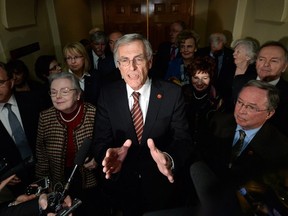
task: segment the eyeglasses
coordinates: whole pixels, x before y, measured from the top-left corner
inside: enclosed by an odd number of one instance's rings
[[[63,88],[62,88],[58,91],[53,89],[54,90],[49,91],[49,95],[52,97],[56,97],[58,94],[59,91],[61,97],[62,96],[66,96],[72,91],[77,89]]]
[[[5,80],[0,80],[0,87],[1,87],[9,80],[11,79],[7,79]]]
[[[239,108],[245,107],[244,108],[249,112],[254,113],[259,112],[266,111],[269,109],[264,109],[262,110],[258,108],[255,106],[248,104],[244,104],[244,102],[238,99],[236,102],[236,106]]]
[[[54,65],[51,69],[50,67],[49,71],[56,70],[61,68],[61,65],[60,64],[56,64],[58,65]]]
[[[129,66],[131,62],[134,64],[138,65],[142,65],[143,63],[146,59],[146,58],[142,56],[139,56],[135,57],[131,60],[127,58],[123,58],[118,60],[117,62],[122,66],[125,67]]]
[[[73,61],[71,60],[77,61],[81,59],[82,58],[84,57],[82,56],[76,56],[72,57],[67,57],[65,58],[67,62],[68,61]]]

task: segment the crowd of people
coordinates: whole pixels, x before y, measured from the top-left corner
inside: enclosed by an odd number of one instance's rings
[[[281,77],[288,67],[288,52],[286,47],[277,41],[269,41],[261,45],[255,39],[248,37],[236,40],[229,46],[222,32],[211,33],[208,47],[199,47],[199,35],[179,20],[171,24],[169,41],[162,43],[154,55],[150,42],[140,34],[134,33],[125,34],[119,31],[112,32],[108,35],[99,29],[90,32],[90,38],[66,44],[63,49],[64,63],[63,68],[52,54],[40,56],[35,63],[35,73],[41,82],[32,81],[29,77],[30,73],[24,62],[19,59],[0,64],[0,160],[4,161],[0,171],[0,215],[56,215],[58,210],[49,205],[51,193],[62,192],[61,209],[72,207],[74,199],[80,199],[82,204],[73,211],[73,215],[134,216],[180,215],[213,216],[288,215],[288,82]],[[47,176],[49,180],[49,188],[35,194],[27,194],[27,187]],[[3,179],[6,173],[18,166],[22,167]],[[83,162],[79,163],[79,157],[84,157]],[[88,150],[81,151],[86,145]]]

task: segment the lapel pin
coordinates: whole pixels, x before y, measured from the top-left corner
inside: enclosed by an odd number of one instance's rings
[[[161,99],[162,98],[162,94],[157,94],[157,99]]]
[[[252,156],[254,153],[254,152],[250,150],[249,152],[248,150],[248,155]]]

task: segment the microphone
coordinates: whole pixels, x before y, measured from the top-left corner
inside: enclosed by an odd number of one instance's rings
[[[82,201],[76,198],[73,200],[73,203],[71,207],[63,209],[63,210],[56,214],[58,215],[55,216],[67,216],[71,213],[82,204]]]
[[[48,205],[47,209],[43,211],[45,213],[52,212],[62,216],[67,215],[80,205],[83,202],[80,200],[74,200],[73,205],[71,208],[64,208],[63,210],[62,204],[64,200],[67,195],[68,190],[74,174],[78,166],[82,166],[84,163],[91,145],[92,141],[91,139],[87,138],[85,138],[81,146],[75,156],[74,163],[75,164],[72,172],[62,192],[56,192],[52,193],[48,200],[49,205]]]
[[[11,176],[26,168],[27,168],[35,164],[35,162],[33,156],[28,156],[30,157],[25,158],[22,162],[14,167],[13,167],[4,173],[0,176],[0,182],[1,182]]]
[[[83,143],[76,154],[74,161],[74,165],[75,164],[72,172],[64,188],[63,195],[65,195],[65,194],[68,190],[74,174],[78,166],[82,166],[84,163],[91,145],[92,144],[92,140],[88,138],[85,138],[83,141]]]
[[[216,175],[205,162],[201,161],[197,161],[190,166],[190,175],[192,179],[194,186],[200,202],[201,208],[201,215],[208,216],[228,216],[232,215],[234,216],[238,216],[242,215],[240,206],[234,190],[224,182],[216,176]]]

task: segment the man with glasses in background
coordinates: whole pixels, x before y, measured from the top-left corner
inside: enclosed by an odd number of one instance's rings
[[[211,121],[211,128],[207,133],[207,150],[204,159],[220,180],[219,187],[214,191],[213,195],[219,198],[213,205],[215,205],[225,198],[221,192],[223,188],[230,188],[236,192],[242,186],[248,187],[249,183],[254,182],[260,185],[269,185],[278,188],[272,188],[276,190],[287,187],[288,173],[287,175],[288,165],[288,139],[271,124],[268,121],[275,113],[279,101],[279,97],[277,88],[266,82],[255,80],[251,80],[243,87],[238,96],[233,114],[217,113]],[[259,199],[263,201],[266,196],[264,192]],[[268,196],[267,202],[271,202],[271,197]],[[271,182],[276,176],[277,181]],[[280,189],[279,193],[286,192]]]
[[[14,81],[12,72],[7,70],[6,64],[0,62],[0,136],[1,143],[0,148],[0,160],[5,159],[8,170],[23,162],[23,160],[33,157],[35,152],[35,147],[39,114],[42,109],[42,104],[39,98],[29,92],[14,92]],[[34,179],[34,166],[26,167],[15,175],[8,185],[9,190],[14,197],[24,193],[26,188]],[[8,194],[5,198],[9,199]]]

